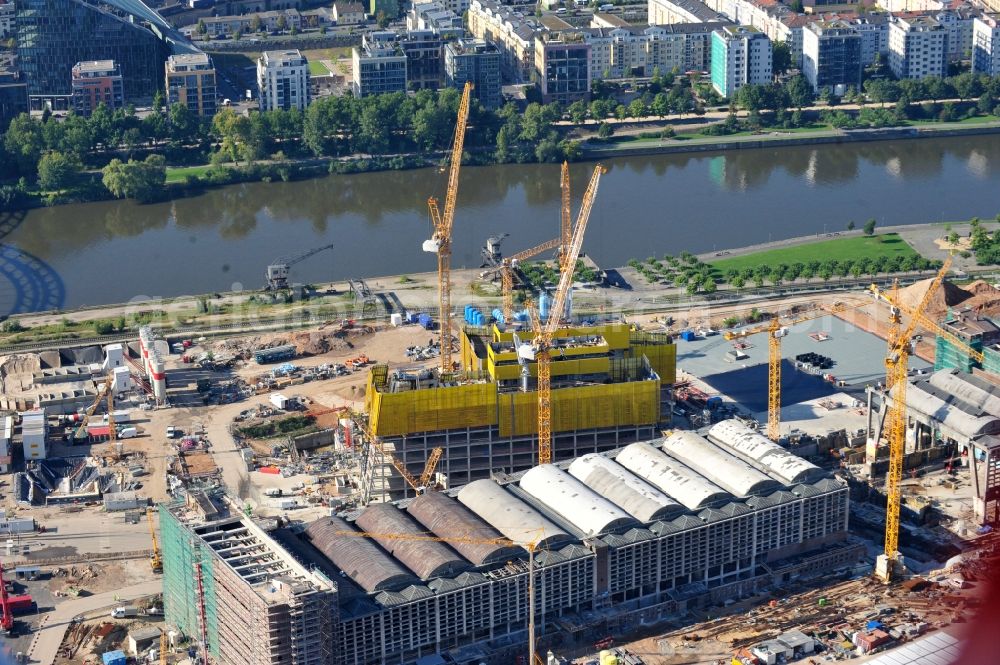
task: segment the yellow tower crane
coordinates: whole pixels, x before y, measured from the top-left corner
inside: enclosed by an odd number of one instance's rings
[[[532,319],[534,334],[528,355],[533,357],[537,365],[538,422],[538,464],[544,464],[552,462],[551,403],[551,360],[550,351],[554,334],[560,323],[586,229],[601,177],[605,170],[599,163],[595,168],[584,195],[568,250],[562,258],[563,267],[547,321],[541,323],[533,305],[528,306]]]
[[[401,461],[397,460],[393,454],[384,447],[379,439],[370,431],[366,430],[368,440],[382,456],[385,460],[389,462],[403,478],[410,487],[419,495],[428,489],[438,463],[443,454],[443,448],[439,447],[433,449],[425,463],[424,469],[420,477],[416,478]]]
[[[561,242],[559,251],[560,263],[561,269],[565,269],[565,257],[572,241],[572,224],[570,180],[568,162],[564,161],[561,168],[561,235],[560,233]]]
[[[456,536],[443,537],[432,534],[389,533],[361,531],[340,530],[333,532],[337,535],[372,539],[377,541],[382,539],[432,542],[476,544],[492,544],[510,547],[521,547],[527,551],[528,555],[528,647],[529,655],[528,662],[532,665],[544,665],[544,661],[536,654],[535,629],[535,579],[534,557],[539,544],[545,535],[541,531],[531,542],[516,542],[505,537],[487,538]]]
[[[781,323],[776,315],[768,324],[749,329],[734,331],[728,331],[723,335],[726,340],[740,339],[764,332],[768,333],[768,410],[767,437],[776,443],[780,437],[781,379],[781,340],[787,333],[786,327],[864,306],[868,302],[861,302],[853,305],[839,303],[826,310],[822,310]]]
[[[898,310],[894,311],[887,337],[888,350],[885,362],[887,372],[884,399],[888,400],[892,392],[892,403],[887,410],[885,431],[889,450],[889,467],[886,477],[886,493],[887,497],[884,554],[877,556],[875,574],[884,584],[893,581],[899,553],[898,548],[901,502],[901,488],[906,430],[906,396],[908,363],[912,336],[919,318],[923,313],[951,265],[951,257],[949,256],[929,286],[919,304],[912,310],[914,314],[906,327],[902,328]],[[897,281],[894,286],[893,302],[899,302]]]
[[[434,229],[433,237],[423,243],[424,251],[438,254],[438,276],[441,373],[449,373],[453,371],[451,343],[451,307],[450,303],[451,287],[450,262],[452,250],[452,230],[456,205],[460,170],[470,103],[471,92],[474,85],[466,81],[458,110],[454,139],[450,159],[450,167],[443,213],[439,211],[437,198],[433,197],[428,198],[428,205]]]
[[[505,322],[509,323],[513,314],[513,296],[514,268],[518,262],[537,255],[551,249],[558,249],[559,264],[561,270],[565,270],[565,258],[572,240],[571,196],[568,163],[564,161],[561,170],[561,221],[559,238],[551,240],[524,251],[503,259],[500,272],[501,276],[503,301],[502,308]]]
[[[561,247],[561,238],[556,238],[503,259],[501,266],[501,275],[503,304],[502,308],[505,322],[509,323],[513,314],[514,306],[513,302],[514,268],[519,261],[535,256],[549,250]]]
[[[983,352],[972,347],[956,335],[945,329],[938,323],[934,321],[924,313],[918,313],[900,301],[894,300],[893,294],[881,290],[878,286],[873,284],[870,289],[875,298],[886,303],[911,317],[915,317],[918,321],[919,325],[947,340],[970,357],[981,364],[984,362],[985,356]]]
[[[155,573],[162,573],[162,560],[158,545],[153,518],[154,512],[151,506],[146,508],[146,517],[152,544],[152,551],[149,559],[152,571]]]

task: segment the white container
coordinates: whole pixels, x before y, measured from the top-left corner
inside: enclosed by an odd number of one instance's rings
[[[298,507],[298,503],[296,499],[292,498],[284,498],[274,501],[274,506],[281,510],[286,510],[293,509]]]
[[[392,313],[390,317],[390,322],[393,327],[398,327],[402,325],[403,321],[403,317],[401,313]]]
[[[137,428],[133,427],[126,427],[121,430],[116,436],[120,439],[136,438],[137,434]]]
[[[273,406],[279,409],[284,410],[286,407],[288,401],[287,397],[280,393],[274,393],[270,395],[269,400]]]

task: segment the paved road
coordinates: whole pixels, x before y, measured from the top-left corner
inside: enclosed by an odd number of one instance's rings
[[[113,591],[106,592],[62,603],[42,620],[41,627],[36,633],[27,654],[29,662],[44,665],[51,665],[55,660],[58,650],[74,616],[111,608],[118,604],[127,603],[162,592],[162,582],[158,579]]]

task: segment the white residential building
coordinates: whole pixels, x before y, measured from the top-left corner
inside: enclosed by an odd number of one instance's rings
[[[281,51],[264,51],[257,62],[257,79],[259,95],[259,104],[262,111],[279,109],[288,110],[295,108],[304,111],[309,102],[309,71],[307,59],[297,50],[283,50]]]
[[[929,76],[944,76],[947,72],[946,65],[948,32],[937,20],[928,16],[917,16],[913,17],[892,17],[889,28],[889,66],[897,78],[919,79]]]
[[[945,10],[934,14],[934,18],[941,24],[948,34],[947,45],[947,58],[949,62],[957,62],[970,59],[973,47],[973,31],[975,18],[981,14],[978,10],[967,8],[952,10]]]
[[[887,57],[888,53],[889,16],[884,13],[869,13],[849,21],[861,36],[861,59],[863,67],[873,64],[878,54]]]
[[[535,58],[535,34],[544,30],[529,12],[521,12],[518,8],[503,5],[495,0],[471,0],[467,16],[468,30],[474,37],[492,42],[496,45],[501,55],[501,73],[504,80],[517,83],[531,81]]]
[[[1000,14],[989,14],[976,18],[974,22],[972,62],[972,68],[974,72],[980,72],[992,76],[1000,76]]]
[[[707,23],[682,23],[653,26],[644,29],[634,26],[607,28],[591,28],[583,31],[585,42],[591,45],[590,58],[591,79],[618,78],[633,76],[650,77],[657,69],[664,74],[676,70],[680,72],[695,71],[710,71],[711,32],[728,24],[717,22]]]
[[[727,26],[713,32],[712,37],[711,75],[712,85],[721,96],[730,97],[741,87],[748,84],[763,85],[771,82],[772,74],[772,49],[770,40],[761,31],[749,26]]]
[[[722,18],[718,12],[699,0],[648,0],[648,24],[653,25],[663,25],[679,23],[694,23],[717,22]]]

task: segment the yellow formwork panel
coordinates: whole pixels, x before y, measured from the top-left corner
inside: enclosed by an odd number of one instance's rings
[[[570,375],[575,376],[597,374],[607,374],[610,370],[611,361],[609,357],[558,360],[553,359],[551,366],[551,373],[553,377]],[[491,376],[495,381],[518,379],[521,374],[521,366],[516,363],[511,363],[488,368]],[[530,376],[537,376],[537,365],[534,361],[528,364]]]
[[[474,383],[464,385],[391,393],[378,393],[373,391],[370,400],[366,397],[366,403],[370,404],[369,421],[372,432],[377,436],[394,436],[418,432],[487,426],[496,422],[496,392],[494,383]]]
[[[658,374],[663,384],[672,384],[676,382],[676,360],[677,346],[672,344],[663,344],[659,345],[645,345],[632,347],[632,351],[638,357],[645,355],[654,371]]]
[[[660,383],[656,381],[642,381],[619,384],[587,386],[553,389],[552,394],[552,431],[557,432],[629,425],[656,424],[660,417]],[[498,397],[497,414],[500,435],[504,437],[537,434],[537,393],[502,393]]]

